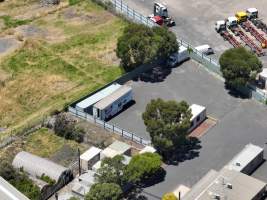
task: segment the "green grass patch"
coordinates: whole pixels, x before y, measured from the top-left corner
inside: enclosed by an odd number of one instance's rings
[[[82,149],[84,149],[83,145],[71,140],[66,140],[63,138],[56,135],[51,131],[49,129],[43,128],[39,130],[30,135],[27,139],[25,145],[25,150],[41,157],[44,157],[48,158],[50,157],[62,148],[64,145],[68,145],[73,148],[78,149],[79,146]]]
[[[5,28],[15,28],[15,27],[27,24],[31,22],[31,20],[26,20],[14,19],[10,16],[6,15],[2,16],[1,15],[0,19],[2,19],[5,25]]]

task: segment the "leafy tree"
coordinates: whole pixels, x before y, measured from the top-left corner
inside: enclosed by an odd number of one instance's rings
[[[162,198],[162,200],[178,200],[174,194],[172,193],[166,193]]]
[[[158,27],[154,27],[153,30],[155,34],[154,41],[156,41],[158,43],[157,52],[157,57],[160,58],[164,58],[162,59],[169,57],[172,53],[177,52],[179,47],[177,42],[176,35],[172,32],[171,32],[166,28]]]
[[[156,173],[161,167],[161,156],[156,153],[143,153],[145,154],[141,154],[133,156],[129,164],[126,168],[126,174],[125,172],[128,181],[132,183],[136,183],[142,181],[140,180],[148,178],[150,177]]]
[[[261,62],[256,55],[246,50],[246,49],[242,47],[240,48],[235,48],[227,50],[222,54],[219,60],[220,66],[221,64],[221,69],[223,76],[225,79],[226,86],[232,89],[237,88],[241,86],[245,86],[248,82],[255,79],[256,78],[256,74],[260,72],[262,68],[262,64]]]
[[[152,142],[159,152],[166,156],[180,144],[184,140],[190,126],[190,119],[192,115],[188,104],[184,101],[179,102],[173,101],[164,101],[161,99],[156,99],[147,104],[146,109],[142,116],[147,130],[150,134]]]
[[[122,191],[119,185],[112,183],[97,183],[92,186],[88,194],[86,195],[85,200],[119,200],[123,192]]]
[[[123,67],[127,70],[131,70],[135,67],[145,63],[148,63],[157,58],[163,58],[178,50],[178,44],[175,36],[173,33],[162,27],[150,28],[144,25],[131,23],[133,24],[128,25],[125,29],[122,36],[118,39],[117,48],[117,56],[121,59],[121,63]]]
[[[113,183],[117,184],[121,186],[125,183],[124,178],[124,174],[125,166],[123,163],[124,157],[120,155],[118,155],[112,158],[106,158],[101,162],[101,166],[98,170],[95,176],[96,179],[98,183]]]
[[[73,120],[69,119],[67,115],[64,113],[60,113],[62,114],[58,114],[56,117],[54,128],[56,135],[63,137],[67,139],[74,140],[78,142],[82,142],[85,133],[84,130],[75,126],[75,122]]]

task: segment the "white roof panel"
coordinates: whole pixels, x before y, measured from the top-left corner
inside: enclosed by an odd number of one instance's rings
[[[0,194],[1,200],[29,200],[25,195],[20,192],[13,186],[0,176]]]
[[[87,161],[91,160],[93,158],[103,150],[96,147],[92,146],[94,147],[92,147],[85,152],[80,156],[80,159]]]
[[[131,146],[123,142],[117,140],[115,141],[110,145],[107,147],[114,150],[120,153],[121,154],[123,154],[130,149],[131,149]]]
[[[106,108],[113,103],[126,94],[132,90],[132,88],[126,85],[121,86],[119,89],[118,89],[109,95],[102,99],[94,105],[94,107],[99,109],[102,110]]]
[[[259,11],[255,8],[249,8],[246,10],[250,13],[258,12]]]
[[[151,153],[155,153],[156,151],[157,150],[153,147],[151,146],[145,146],[139,153],[139,154],[148,153],[148,152]]]
[[[258,155],[263,151],[263,148],[260,147],[252,144],[247,144],[243,150],[239,153],[230,161],[226,167],[229,169],[237,171],[241,172],[244,167],[245,167]]]
[[[193,119],[201,113],[206,109],[204,106],[201,106],[196,104],[192,104],[190,107],[192,114],[191,121]]]
[[[100,156],[101,154],[101,159],[105,158],[106,157],[112,158],[116,156],[116,155],[120,155],[120,152],[117,151],[108,147],[106,148],[102,151],[101,150]]]
[[[111,94],[120,88],[122,86],[119,84],[115,83],[111,85],[98,92],[91,96],[76,104],[76,107],[83,109],[87,108],[87,107],[91,106],[107,96]]]
[[[263,68],[262,72],[259,74],[260,76],[266,79],[267,79],[267,68]]]

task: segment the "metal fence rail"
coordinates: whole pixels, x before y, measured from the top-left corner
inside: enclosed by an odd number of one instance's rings
[[[70,106],[68,109],[69,112],[74,115],[80,118],[84,119],[93,123],[103,128],[108,131],[116,134],[124,138],[132,141],[145,146],[146,145],[151,145],[151,141],[150,140],[146,140],[141,137],[140,137],[135,134],[125,130],[113,124],[110,124],[106,122],[95,118],[91,115],[87,113],[80,111]]]

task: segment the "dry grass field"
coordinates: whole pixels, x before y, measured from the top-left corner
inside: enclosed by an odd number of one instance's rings
[[[68,6],[66,1],[61,2],[64,5],[52,12],[50,6],[48,14],[42,6],[42,14],[36,15],[36,8],[39,1],[30,0],[26,1],[16,0],[7,1],[0,4],[0,16],[5,16],[0,22],[3,32],[0,38],[0,127],[6,130],[0,134],[2,138],[13,130],[18,130],[42,118],[57,109],[62,109],[65,105],[97,88],[98,88],[120,76],[123,72],[119,66],[119,61],[115,54],[116,42],[127,22],[111,14],[92,2],[88,1],[82,1],[76,5]],[[1,56],[1,45],[7,47],[1,43],[1,38],[8,39],[13,38],[21,45],[15,46],[15,50],[11,51],[2,47],[2,54],[5,56]],[[6,23],[7,17],[10,22]],[[17,9],[6,9],[11,7]],[[24,19],[21,22],[16,20]]]

